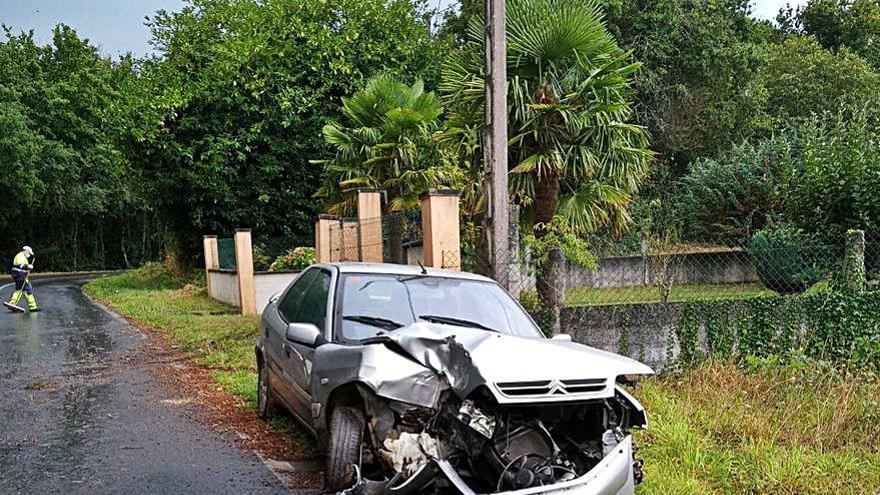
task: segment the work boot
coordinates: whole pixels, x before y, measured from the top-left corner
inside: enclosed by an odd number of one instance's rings
[[[21,297],[23,291],[17,290],[15,291],[14,291],[11,298],[8,304],[17,305]]]
[[[33,294],[26,294],[26,298],[28,303],[28,307],[29,311],[34,312],[38,312],[39,310]]]

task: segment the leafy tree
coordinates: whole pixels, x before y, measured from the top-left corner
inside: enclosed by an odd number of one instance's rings
[[[509,131],[512,191],[517,200],[529,208],[534,224],[533,231],[538,241],[550,233],[549,225],[557,215],[563,219],[566,227],[582,234],[604,229],[624,231],[630,219],[627,210],[631,198],[647,172],[651,154],[647,149],[647,137],[643,128],[627,122],[631,115],[629,77],[639,68],[629,54],[619,49],[603,24],[600,9],[593,0],[512,0],[507,6]],[[467,129],[479,129],[484,101],[481,22],[478,18],[471,26],[468,44],[444,64],[441,88],[450,104],[456,107],[453,123]],[[553,296],[545,281],[539,287],[543,303],[548,304]]]
[[[320,128],[339,115],[339,100],[362,86],[369,77],[380,72],[415,75],[431,81],[437,78],[434,62],[440,53],[418,8],[406,0],[321,0],[305,2],[297,0],[244,1],[194,0],[180,12],[158,12],[150,22],[158,58],[144,63],[137,87],[127,94],[124,108],[132,124],[124,138],[125,152],[138,166],[153,191],[164,222],[172,229],[176,243],[196,252],[198,235],[207,232],[223,233],[234,227],[251,227],[265,234],[285,235],[300,245],[311,242],[312,216],[319,211],[310,194],[319,186],[320,169],[307,163],[324,149]]]
[[[356,193],[358,188],[380,188],[387,193],[386,213],[417,207],[420,195],[431,188],[450,183],[457,175],[452,168],[443,166],[438,147],[433,135],[440,127],[439,118],[443,111],[440,101],[433,92],[425,92],[421,80],[410,86],[384,74],[368,81],[364,89],[343,100],[343,121],[326,125],[323,130],[325,141],[334,150],[332,159],[312,161],[325,166],[323,185],[315,195],[324,198],[327,212],[342,215],[352,215],[356,210]],[[400,242],[392,239],[392,259],[401,260]],[[391,227],[392,233],[401,233],[400,225]]]
[[[772,29],[750,18],[748,0],[622,0],[618,8],[609,10],[609,23],[623,48],[631,50],[643,66],[635,75],[633,84],[635,95],[634,111],[637,122],[647,127],[652,137],[652,145],[662,158],[678,164],[678,169],[697,157],[716,154],[766,128],[762,113],[763,95],[752,90],[751,82],[758,65],[755,48],[771,37]]]
[[[121,267],[156,256],[155,249],[148,249],[146,235],[138,235],[141,243],[132,242],[133,232],[146,233],[146,206],[139,195],[124,160],[112,141],[116,123],[111,108],[124,81],[133,77],[129,59],[113,62],[100,56],[96,48],[78,36],[72,28],[61,25],[54,29],[52,43],[38,47],[30,33],[15,34],[4,28],[5,40],[0,45],[0,150],[4,159],[3,179],[0,188],[7,200],[0,216],[0,247],[6,253],[26,242],[34,245],[41,254],[40,268],[55,269]]]
[[[792,37],[777,45],[766,45],[762,51],[762,66],[756,78],[755,89],[766,94],[766,113],[772,117],[773,126],[778,128],[797,124],[808,119],[813,115],[836,114],[840,109],[875,108],[880,101],[880,76],[866,61],[844,48],[836,54],[824,49],[808,37]]]
[[[875,67],[880,67],[880,49],[877,45],[877,40],[880,35],[880,3],[875,0],[812,0],[793,14],[789,11],[788,16],[796,19],[792,22],[801,29],[802,33],[813,36],[823,47],[834,50],[845,47],[865,58]]]

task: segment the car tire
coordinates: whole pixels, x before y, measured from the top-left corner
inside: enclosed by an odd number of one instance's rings
[[[265,421],[282,413],[282,409],[273,390],[269,372],[265,364],[261,364],[258,369],[257,404],[257,408],[258,416]]]
[[[364,415],[360,410],[349,407],[339,407],[334,409],[331,416],[324,482],[324,493],[336,493],[352,486],[355,481],[355,466],[360,466],[361,458],[361,447],[365,425]]]

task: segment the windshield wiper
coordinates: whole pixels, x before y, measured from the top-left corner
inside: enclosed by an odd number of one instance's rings
[[[451,325],[475,328],[493,332],[497,332],[499,331],[488,327],[480,323],[469,320],[445,316],[433,315],[420,315],[419,319],[434,323],[447,324]]]
[[[361,315],[349,315],[341,317],[345,320],[353,321],[372,326],[389,330],[397,330],[405,325],[392,320],[380,317]]]

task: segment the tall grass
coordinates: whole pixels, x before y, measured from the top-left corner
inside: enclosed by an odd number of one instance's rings
[[[880,380],[873,374],[854,375],[841,373],[832,367],[806,363],[782,365],[778,363],[744,368],[733,364],[710,362],[684,374],[648,379],[638,392],[650,414],[651,428],[638,437],[649,474],[640,494],[849,494],[878,493],[880,482],[880,451],[877,444],[880,435]]]

